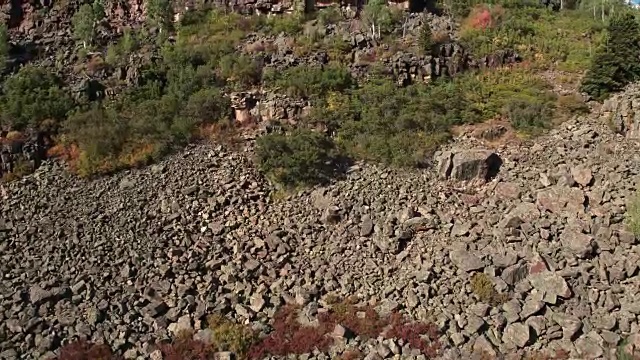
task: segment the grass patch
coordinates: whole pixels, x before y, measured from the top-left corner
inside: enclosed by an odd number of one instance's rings
[[[636,237],[640,236],[640,193],[636,193],[627,205],[627,210],[625,216],[627,225],[630,230]]]

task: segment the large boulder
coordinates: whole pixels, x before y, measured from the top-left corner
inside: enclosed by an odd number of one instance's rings
[[[438,173],[441,179],[450,179],[460,181],[479,180],[486,181],[495,176],[502,164],[501,158],[493,152],[488,150],[465,150],[461,151],[449,151],[443,152],[437,156],[438,168]]]

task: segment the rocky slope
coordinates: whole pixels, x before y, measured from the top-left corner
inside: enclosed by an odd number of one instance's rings
[[[503,164],[490,182],[443,180],[436,167],[422,171],[404,171],[363,164],[355,165],[343,180],[281,199],[250,163],[251,151],[231,152],[214,145],[195,145],[159,164],[92,181],[79,180],[54,163],[46,163],[32,175],[2,188],[0,211],[0,359],[53,357],[61,343],[79,336],[106,343],[127,358],[148,358],[153,351],[152,342],[170,337],[179,328],[192,327],[199,331],[204,316],[217,311],[264,330],[277,307],[290,301],[312,309],[327,295],[355,296],[382,309],[399,309],[413,319],[433,321],[441,332],[442,358],[455,359],[504,354],[517,359],[527,351],[564,349],[578,359],[613,358],[616,346],[629,336],[640,333],[640,245],[623,223],[625,208],[637,189],[640,172],[639,145],[614,133],[605,122],[584,117],[567,123],[534,141],[495,148]],[[398,341],[355,338],[345,344],[360,349],[368,359],[392,358],[423,359]],[[453,166],[450,176],[464,177],[478,169],[469,150],[488,146],[464,135],[451,145],[453,163],[444,167],[448,156],[442,155],[441,169]],[[485,273],[502,301],[480,300],[470,282],[475,273]],[[327,354],[312,354],[310,358],[335,358],[344,344]],[[640,347],[638,335],[630,340]]]

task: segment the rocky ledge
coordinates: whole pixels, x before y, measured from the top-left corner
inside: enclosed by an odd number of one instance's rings
[[[627,352],[640,347],[640,244],[624,223],[626,207],[636,193],[640,172],[638,145],[613,132],[604,122],[579,118],[531,142],[479,152],[466,150],[487,147],[471,137],[457,140],[441,157],[440,170],[404,171],[363,164],[352,167],[345,178],[329,186],[312,189],[284,198],[276,194],[249,162],[251,152],[230,152],[218,146],[195,145],[159,164],[93,181],[79,180],[54,163],[45,163],[34,174],[2,188],[0,211],[0,359],[33,359],[54,357],[60,345],[78,337],[106,344],[127,358],[150,358],[155,341],[173,336],[176,328],[201,328],[206,314],[218,313],[266,332],[276,309],[289,302],[316,309],[325,296],[357,296],[361,301],[387,309],[396,309],[411,318],[431,322],[438,327],[442,358],[453,359],[507,355],[517,359],[531,351],[550,352],[561,349],[578,359],[614,358],[615,349],[626,340]],[[344,345],[359,349],[369,359],[393,358],[424,359],[398,340],[347,338]],[[331,352],[308,354],[307,359],[337,358],[340,346]],[[480,176],[489,180],[459,182]]]

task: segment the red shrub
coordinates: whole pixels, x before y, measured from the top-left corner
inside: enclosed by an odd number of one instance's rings
[[[275,314],[272,333],[249,350],[249,358],[254,359],[259,359],[264,357],[269,354],[279,356],[310,353],[315,349],[322,351],[328,350],[332,343],[332,339],[326,335],[331,329],[327,325],[322,323],[317,327],[309,326],[302,326],[298,321],[298,308],[290,305],[286,305]]]
[[[60,349],[60,353],[56,360],[113,360],[117,358],[112,352],[109,346],[104,344],[93,344],[83,340],[79,340],[68,344],[64,346]]]
[[[397,313],[391,314],[390,325],[390,329],[386,332],[385,337],[388,339],[401,339],[412,348],[420,350],[421,353],[426,356],[432,358],[437,356],[441,346],[438,340],[438,331],[434,324],[426,324],[418,322],[414,323],[407,322],[403,316]]]

